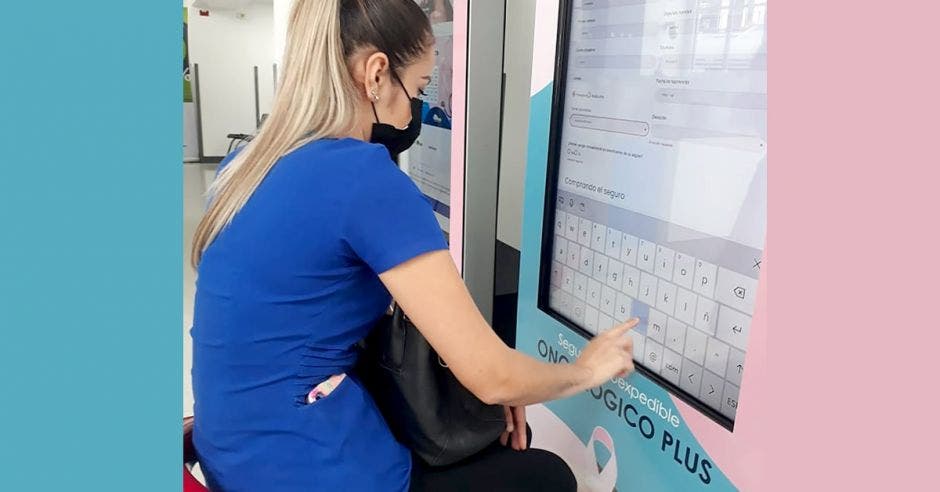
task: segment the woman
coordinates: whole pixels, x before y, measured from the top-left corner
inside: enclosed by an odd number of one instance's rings
[[[546,365],[505,346],[483,319],[461,281],[430,208],[409,178],[390,159],[413,143],[420,128],[420,95],[431,79],[434,64],[431,29],[428,20],[413,0],[297,0],[291,14],[282,83],[269,118],[255,140],[226,162],[211,190],[212,202],[194,238],[193,261],[199,272],[194,321],[193,385],[196,401],[194,443],[210,487],[217,490],[294,491],[515,490],[529,486],[541,490],[570,490],[574,485],[570,472],[558,458],[545,452],[490,449],[457,465],[441,469],[422,467],[394,438],[369,395],[350,371],[356,360],[355,342],[363,338],[394,297],[462,383],[484,402],[516,407],[573,395],[633,369],[627,324],[594,339],[573,365]],[[516,450],[526,446],[523,413],[516,409],[511,439]]]

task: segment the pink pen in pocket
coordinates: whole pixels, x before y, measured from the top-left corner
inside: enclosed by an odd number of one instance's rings
[[[334,375],[316,386],[308,394],[306,400],[307,404],[311,404],[326,397],[336,389],[345,378],[347,374]]]

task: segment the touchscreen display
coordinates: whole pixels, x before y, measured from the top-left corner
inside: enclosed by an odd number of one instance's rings
[[[547,199],[540,306],[590,336],[636,316],[642,321],[633,332],[635,362],[647,374],[725,426],[733,428],[761,266],[766,226],[766,59],[766,1],[722,0],[695,1],[563,0],[552,125]]]

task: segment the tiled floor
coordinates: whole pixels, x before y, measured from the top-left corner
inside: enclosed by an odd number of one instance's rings
[[[192,345],[189,330],[191,326],[193,314],[193,299],[195,291],[195,274],[189,265],[190,259],[189,251],[194,233],[205,207],[205,192],[215,172],[216,164],[184,164],[183,169],[183,229],[183,282],[183,332],[184,382],[183,409],[184,415],[191,415],[193,411],[193,399],[191,379]]]

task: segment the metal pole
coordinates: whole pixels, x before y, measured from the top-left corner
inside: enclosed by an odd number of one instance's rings
[[[199,78],[199,63],[193,63],[193,90],[196,118],[196,128],[198,147],[198,152],[199,162],[203,161],[205,156],[204,151],[201,106],[201,96]]]
[[[259,77],[258,66],[253,66],[254,86],[255,107],[256,121],[256,129],[260,128],[261,122],[260,105],[259,82]]]
[[[277,94],[278,86],[278,67],[277,63],[273,63],[273,72],[274,92],[275,96]]]

